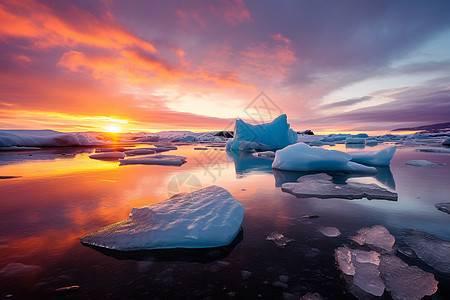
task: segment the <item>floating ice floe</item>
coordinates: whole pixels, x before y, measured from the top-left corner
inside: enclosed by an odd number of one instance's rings
[[[348,144],[365,144],[366,140],[365,138],[353,137],[348,137],[345,139],[345,143]]]
[[[133,208],[128,219],[108,226],[86,235],[81,238],[82,243],[99,247],[124,251],[150,249],[193,248],[210,248],[224,246],[230,244],[238,234],[242,224],[244,213],[244,208],[226,189],[216,186],[211,186],[186,194],[178,194],[167,200],[159,203],[137,208]]]
[[[261,157],[275,157],[275,152],[271,151],[264,151],[262,152],[258,152],[254,154],[258,156]]]
[[[140,149],[136,149],[128,150],[124,151],[125,155],[128,156],[132,156],[145,155],[154,154],[155,152],[156,151],[152,148],[153,149],[147,148],[138,148]]]
[[[108,160],[117,160],[125,158],[125,153],[121,152],[102,152],[104,153],[99,153],[90,155],[89,158],[93,159]]]
[[[194,150],[208,150],[208,148],[204,147],[195,147]]]
[[[275,231],[266,237],[266,240],[272,241],[280,248],[285,248],[286,245],[290,242],[296,241],[293,239],[289,238],[278,232]]]
[[[330,198],[355,199],[360,199],[364,198],[371,199],[380,199],[397,201],[398,197],[398,194],[387,190],[375,184],[367,184],[352,182],[344,184],[336,184],[331,181],[331,177],[323,173],[319,178],[318,175],[309,175],[300,177],[297,183],[292,183],[290,182],[282,184],[282,191],[293,194],[297,197],[305,198],[313,197],[325,199]]]
[[[349,238],[360,245],[365,245],[370,247],[372,246],[377,249],[381,249],[388,252],[392,252],[394,243],[395,243],[395,239],[384,226],[380,225],[376,225],[371,227],[365,227],[358,230],[358,235]]]
[[[240,142],[244,141],[261,143],[266,145],[271,149],[264,149],[267,150],[274,150],[283,148],[286,146],[297,142],[298,137],[296,132],[292,130],[287,122],[287,116],[284,114],[275,119],[271,122],[257,125],[253,125],[245,122],[241,119],[237,119],[235,124],[234,137],[227,142],[227,150],[231,150],[236,151],[240,150]]]
[[[410,160],[405,163],[408,165],[419,167],[429,167],[437,165],[441,165],[442,164],[438,163],[431,162],[427,160]]]
[[[423,152],[440,153],[450,153],[450,149],[434,148],[428,148],[424,149],[417,149],[414,151]]]
[[[390,162],[394,155],[396,150],[396,146],[392,146],[378,151],[355,152],[350,152],[347,154],[351,155],[351,161],[359,163],[380,166],[389,166]]]
[[[414,252],[418,257],[428,265],[439,271],[443,273],[450,273],[450,241],[443,240],[431,234],[411,229],[405,231],[404,241]]]
[[[143,156],[132,158],[121,159],[119,160],[121,165],[137,164],[156,165],[167,165],[180,166],[186,162],[186,157],[173,155],[155,155],[153,156]]]
[[[13,146],[24,147],[51,147],[74,146],[78,146],[83,145],[82,142],[90,144],[86,139],[81,138],[81,136],[50,130],[0,130],[0,147],[9,147]]]
[[[380,260],[379,269],[381,277],[385,283],[386,290],[390,292],[392,298],[396,300],[401,300],[405,299],[412,300],[419,300],[426,296],[430,296],[438,290],[438,281],[436,281],[433,274],[426,272],[415,266],[410,266],[399,258],[392,255],[383,255]]]
[[[338,228],[334,227],[321,227],[320,229],[319,227],[319,232],[328,237],[337,237],[341,235],[341,233]]]
[[[289,171],[304,171],[308,172],[323,171],[338,171],[351,173],[353,172],[370,173],[374,174],[377,172],[375,168],[366,166],[350,161],[352,156],[343,152],[335,150],[329,150],[321,148],[314,148],[302,143],[297,143],[289,146],[277,151],[271,168]]]
[[[446,203],[436,203],[435,205],[437,209],[450,214],[450,202]]]
[[[393,299],[421,299],[425,296],[434,294],[437,290],[437,282],[432,274],[424,271],[415,266],[410,266],[394,255],[385,252],[381,253],[370,249],[355,249],[346,245],[335,250],[335,258],[339,268],[350,285],[350,291],[359,298],[364,299],[370,299],[367,294],[361,294],[362,291],[379,297],[383,295],[385,289],[388,291]],[[380,225],[376,225],[371,228],[362,228],[358,232],[365,242],[360,245],[370,245],[377,244],[380,251],[382,248],[391,249],[394,241],[387,229]],[[387,238],[387,243],[379,242]],[[353,286],[357,286],[360,290],[353,288]]]

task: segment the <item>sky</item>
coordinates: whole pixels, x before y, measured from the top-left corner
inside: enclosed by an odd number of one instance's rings
[[[0,8],[0,129],[51,129],[70,132],[89,131],[233,130],[233,119],[240,118],[255,123],[264,122],[286,112],[290,125],[296,130],[310,129],[316,132],[380,132],[402,127],[412,127],[450,121],[450,1],[381,0],[327,1],[205,0],[168,1],[160,0],[100,1],[80,0],[69,1],[1,0]]]

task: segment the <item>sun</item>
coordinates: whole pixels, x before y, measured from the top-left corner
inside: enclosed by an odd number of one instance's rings
[[[108,126],[107,126],[104,128],[107,132],[112,133],[120,133],[121,131],[121,129],[116,125],[110,125]]]

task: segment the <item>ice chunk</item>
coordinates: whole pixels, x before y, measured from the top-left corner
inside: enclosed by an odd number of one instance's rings
[[[318,293],[308,293],[306,294],[299,299],[301,300],[323,300],[322,296]],[[296,297],[295,299],[297,299]]]
[[[81,144],[79,139],[73,134],[60,132],[51,130],[0,130],[0,147],[8,147],[12,146],[27,147],[36,147],[69,146],[80,146]]]
[[[125,151],[123,152],[127,155],[125,156],[130,156],[145,155],[154,154],[155,152],[155,150],[154,149],[146,148],[140,148],[138,149],[134,149]]]
[[[445,138],[442,142],[442,145],[449,146],[450,146],[450,137]]]
[[[386,288],[391,294],[392,298],[398,300],[403,299],[420,300],[425,296],[434,294],[437,290],[438,283],[432,274],[422,270],[416,266],[410,266],[397,257],[392,255],[383,255],[381,258],[379,268],[381,276],[385,282]]]
[[[338,264],[339,268],[343,273],[347,275],[351,275],[351,276],[355,274],[355,268],[352,262],[352,253],[350,248],[346,246],[342,247],[340,247],[335,250],[335,258]]]
[[[262,151],[264,152],[259,152],[255,153],[257,156],[262,157],[275,157],[275,152],[271,151]]]
[[[244,214],[244,208],[226,189],[216,186],[211,186],[186,194],[180,194],[162,202],[138,208],[133,208],[128,219],[108,226],[86,235],[81,238],[81,243],[112,249],[126,251],[131,250],[152,249],[189,248],[209,248],[222,246],[230,244],[239,233]]]
[[[392,252],[392,248],[395,242],[395,239],[384,226],[380,225],[376,225],[369,228],[368,227],[362,228],[358,230],[358,235],[350,238],[352,240],[361,245],[365,245],[374,246],[379,249],[382,249],[388,252]]]
[[[408,165],[420,167],[430,167],[436,165],[438,165],[438,163],[431,162],[427,160],[410,160],[405,163]]]
[[[345,139],[345,143],[348,144],[365,144],[366,140],[365,138],[355,137],[348,137]]]
[[[89,158],[93,159],[108,160],[117,160],[125,158],[125,154],[122,152],[102,152],[104,153],[99,153],[90,155]]]
[[[347,154],[351,155],[351,161],[359,163],[372,165],[383,166],[389,166],[390,162],[394,155],[396,150],[396,146],[392,146],[378,151],[355,152],[350,152]]]
[[[147,143],[155,142],[159,142],[159,136],[146,136],[146,137],[135,139],[134,142]]]
[[[320,232],[324,235],[328,237],[337,237],[341,235],[341,233],[338,228],[334,227],[323,227],[319,229],[319,233]]]
[[[272,241],[280,248],[285,248],[286,245],[290,242],[292,242],[296,240],[292,239],[286,237],[282,234],[278,232],[275,231],[266,237],[266,240]]]
[[[329,180],[319,179],[309,176],[304,176],[299,178],[298,183],[290,183],[290,182],[282,184],[281,190],[302,198],[313,197],[326,199],[329,198],[356,199],[366,198],[370,199],[398,200],[398,195],[383,188],[375,184],[367,184],[351,182],[344,184],[335,184]]]
[[[431,148],[427,149],[417,149],[415,150],[419,152],[423,152],[440,153],[450,153],[450,149]]]
[[[450,273],[450,241],[443,240],[431,234],[411,229],[405,231],[404,241],[415,253],[420,259],[430,266],[439,271],[445,273]]]
[[[376,169],[355,163],[350,161],[351,157],[349,154],[335,150],[329,150],[321,148],[314,148],[302,143],[298,143],[286,147],[283,149],[277,151],[271,168],[289,171],[304,171],[308,172],[321,171],[336,171],[349,172],[376,173]]]
[[[258,142],[269,146],[270,150],[274,150],[283,148],[286,146],[297,142],[297,134],[292,130],[287,122],[287,116],[284,114],[275,119],[271,122],[258,125],[254,125],[247,123],[240,119],[237,119],[235,124],[234,137],[227,142],[227,150],[239,151],[240,141]]]
[[[438,209],[442,211],[450,214],[450,202],[446,203],[438,203],[434,205],[438,208]]]
[[[121,164],[121,165],[134,164],[160,165],[169,165],[180,166],[186,162],[186,157],[173,155],[155,155],[153,156],[142,156],[134,158],[130,158],[122,159],[119,160]]]
[[[374,140],[366,140],[366,146],[369,146],[370,147],[378,145],[378,141]]]
[[[356,270],[355,274],[353,278],[353,283],[364,291],[371,294],[376,296],[380,296],[384,294],[385,285],[380,277],[380,273],[377,265],[369,263],[361,263],[355,262]]]

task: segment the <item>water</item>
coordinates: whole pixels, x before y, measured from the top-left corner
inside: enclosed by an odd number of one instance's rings
[[[399,193],[399,201],[319,199],[311,198],[300,199],[279,190],[283,182],[296,180],[300,173],[272,171],[269,159],[232,155],[213,147],[208,150],[193,150],[194,144],[167,153],[188,156],[188,162],[181,167],[136,165],[119,166],[117,162],[92,160],[88,158],[93,148],[57,149],[16,153],[0,153],[0,176],[21,176],[17,178],[0,180],[0,269],[13,262],[40,267],[17,276],[2,276],[0,283],[1,298],[12,295],[13,299],[44,298],[67,298],[86,299],[93,298],[204,299],[238,298],[255,299],[283,299],[283,293],[289,293],[298,298],[307,293],[319,292],[326,299],[353,299],[334,263],[334,249],[348,242],[348,237],[354,235],[359,228],[379,224],[386,226],[400,244],[404,228],[412,228],[428,232],[450,241],[450,215],[436,209],[434,203],[450,201],[450,154],[416,152],[411,148],[398,148],[389,168],[382,168],[376,177],[353,177],[347,180],[378,184]],[[79,241],[81,236],[104,226],[127,218],[132,208],[162,201],[177,192],[188,192],[201,186],[205,187],[214,184],[225,188],[245,206],[245,214],[242,232],[231,247],[209,251],[144,251],[122,254],[110,251],[101,251],[84,246]],[[450,298],[450,276],[440,274],[415,259],[401,257],[408,262],[435,274],[440,283],[437,294],[441,299]],[[294,240],[281,249],[265,238],[275,230]],[[422,168],[404,165],[410,159],[424,159],[447,165]],[[325,237],[317,230],[323,226],[338,227],[343,234],[336,238]],[[54,289],[78,284],[79,290],[59,294]],[[304,218],[303,215],[318,215],[318,218]]]

